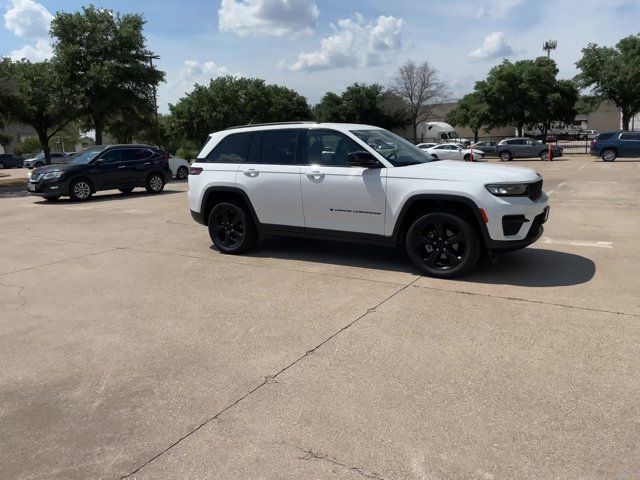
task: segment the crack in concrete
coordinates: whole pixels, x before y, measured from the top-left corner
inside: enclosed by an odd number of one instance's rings
[[[33,266],[22,269],[6,272],[0,273],[0,276],[15,274],[40,268],[58,264],[73,260],[112,252],[117,250],[124,249],[123,247],[115,247],[107,250],[85,254],[77,256],[71,257],[48,263]]]
[[[17,296],[21,299],[21,304],[14,310],[34,318],[46,320],[50,322],[54,322],[54,319],[46,316],[33,313],[26,310],[25,309],[30,301],[27,298],[24,293],[27,287],[22,285],[17,284],[11,285],[0,282],[0,285],[9,288],[18,288]]]
[[[326,338],[314,347],[305,351],[305,353],[274,374],[265,376],[263,381],[255,387],[228,405],[211,417],[205,420],[194,428],[138,467],[131,472],[120,477],[123,480],[129,478],[137,473],[142,469],[169,451],[186,439],[214,420],[216,420],[223,414],[268,384],[278,383],[276,378],[309,356],[314,354],[317,350],[370,314],[369,308],[365,312]],[[372,308],[376,309],[405,290],[417,281],[421,277],[418,277],[410,283],[397,290],[385,298]]]
[[[385,478],[374,472],[365,469],[361,467],[349,465],[342,462],[327,454],[315,452],[311,449],[306,449],[294,445],[294,447],[304,453],[305,455],[297,458],[304,461],[315,460],[325,461],[334,465],[339,466],[357,473],[363,477],[376,480],[385,480]]]
[[[615,315],[628,316],[640,318],[640,314],[629,313],[627,312],[615,311],[572,305],[528,299],[517,297],[512,297],[465,291],[452,289],[448,289],[418,285],[414,285],[414,287],[437,291],[441,292],[445,292],[465,295],[478,296],[507,300],[525,302],[550,306],[554,306],[598,313],[614,314]]]

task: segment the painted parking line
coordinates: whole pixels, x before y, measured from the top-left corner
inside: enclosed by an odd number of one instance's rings
[[[618,182],[614,181],[588,181],[585,183],[592,184],[618,184]]]
[[[544,236],[541,240],[543,244],[558,245],[583,246],[586,247],[606,248],[613,249],[613,242],[603,241],[574,240],[556,239],[552,239]]]

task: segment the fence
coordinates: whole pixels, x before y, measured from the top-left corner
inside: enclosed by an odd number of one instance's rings
[[[589,154],[592,141],[592,139],[558,139],[550,138],[546,143],[563,148],[564,154]],[[402,137],[409,141],[416,144],[425,143],[448,143],[447,141],[437,138],[431,138],[424,135],[415,140],[410,137]],[[477,141],[481,142],[486,141],[498,143],[507,138],[513,138],[516,136],[480,136]],[[474,143],[473,137],[467,138],[470,142],[468,143]],[[453,143],[456,141],[452,140],[449,142]],[[531,139],[536,137],[527,137]]]

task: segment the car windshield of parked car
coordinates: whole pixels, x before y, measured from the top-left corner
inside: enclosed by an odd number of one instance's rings
[[[369,130],[356,130],[351,132],[381,155],[395,167],[399,167],[431,162],[436,160],[433,156],[406,140],[386,130],[378,129],[373,129]]]
[[[94,149],[82,151],[71,156],[67,158],[65,163],[78,165],[81,164],[86,164],[93,160],[103,149]]]

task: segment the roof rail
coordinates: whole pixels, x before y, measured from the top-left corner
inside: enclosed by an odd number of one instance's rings
[[[241,125],[229,127],[224,130],[236,129],[243,128],[261,126],[269,126],[286,125],[309,124],[316,124],[320,122],[314,121],[291,121],[287,122],[280,122],[264,123],[260,123]]]

